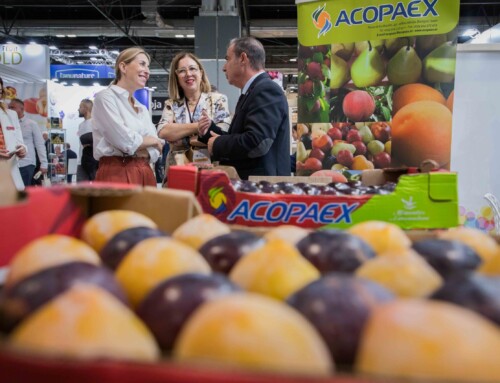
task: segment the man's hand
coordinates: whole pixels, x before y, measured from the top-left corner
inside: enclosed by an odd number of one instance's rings
[[[47,175],[48,170],[47,168],[43,168],[41,166],[39,170],[41,171],[41,173],[45,175],[46,173]]]
[[[214,154],[213,153],[213,146],[214,142],[219,136],[219,135],[213,132],[210,132],[211,136],[212,136],[208,141],[208,150],[210,155]]]
[[[198,122],[198,135],[202,137],[206,134],[212,122],[205,109],[202,109],[202,114]]]

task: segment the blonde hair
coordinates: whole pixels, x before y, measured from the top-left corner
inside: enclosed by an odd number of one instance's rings
[[[201,72],[201,80],[200,89],[202,93],[207,93],[211,91],[211,86],[203,66],[199,59],[193,54],[189,52],[179,52],[173,59],[170,66],[169,82],[168,87],[169,93],[169,97],[174,100],[179,100],[185,97],[183,89],[179,85],[177,76],[175,72],[178,64],[181,59],[188,57],[195,61],[199,67]]]
[[[134,46],[136,47],[131,47],[124,50],[120,53],[116,60],[115,67],[115,78],[111,84],[117,84],[117,82],[121,80],[121,73],[119,65],[123,62],[123,63],[128,64],[134,60],[139,54],[144,54],[147,58],[150,63],[151,61],[150,56],[142,47]]]

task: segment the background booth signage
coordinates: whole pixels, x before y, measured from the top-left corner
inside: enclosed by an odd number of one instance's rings
[[[32,44],[23,45],[15,44],[2,44],[0,47],[0,64],[13,68],[22,72],[29,73],[33,77],[37,77],[41,79],[47,79],[49,74],[49,66],[50,62],[49,55],[49,51],[48,47],[44,45]]]
[[[302,1],[298,0],[298,38],[301,44],[307,46],[313,46],[334,43],[351,42],[363,40],[394,38],[400,37],[439,34],[448,33],[458,22],[460,1],[456,0],[392,0],[378,1],[368,0]]]
[[[115,77],[114,69],[105,65],[50,65],[50,76],[53,80],[55,78],[63,80],[66,79],[103,79],[111,79]]]

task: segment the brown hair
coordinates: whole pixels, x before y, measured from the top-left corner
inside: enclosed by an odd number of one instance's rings
[[[199,67],[201,72],[201,81],[200,88],[201,92],[206,93],[211,92],[211,86],[203,66],[199,59],[193,54],[189,52],[179,52],[173,59],[170,66],[169,82],[168,87],[169,93],[169,97],[174,100],[179,100],[185,97],[183,89],[179,85],[177,76],[175,72],[177,68],[179,61],[185,57],[188,57],[195,61]]]
[[[135,46],[136,47],[131,47],[124,50],[120,53],[116,60],[115,67],[115,78],[111,84],[117,84],[117,82],[121,80],[121,72],[119,67],[120,63],[125,62],[123,63],[128,64],[131,62],[140,54],[144,54],[151,63],[151,59],[148,53],[141,47]]]

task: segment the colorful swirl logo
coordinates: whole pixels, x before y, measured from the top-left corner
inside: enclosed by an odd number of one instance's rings
[[[332,27],[331,16],[326,10],[325,12],[326,2],[323,6],[319,7],[313,12],[312,16],[313,22],[315,26],[319,31],[318,38],[330,31]]]
[[[208,193],[210,206],[214,209],[213,215],[214,214],[220,214],[227,210],[227,199],[226,195],[222,192],[223,188],[224,187],[216,187],[209,189]]]

